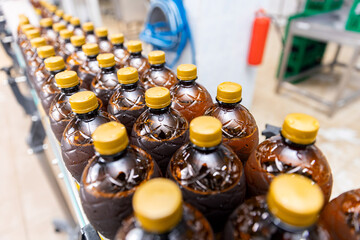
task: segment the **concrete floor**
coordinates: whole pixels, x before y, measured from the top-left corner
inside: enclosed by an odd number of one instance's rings
[[[18,105],[15,100],[7,85],[1,84],[0,92],[1,115],[0,120],[0,152],[2,156],[0,172],[0,219],[0,240],[26,239],[31,240],[66,239],[66,234],[55,233],[52,224],[52,219],[63,217],[58,205],[35,157],[27,153],[27,147],[24,140],[28,133],[30,120]],[[321,128],[317,142],[318,147],[322,150],[330,163],[334,176],[333,197],[344,191],[360,187],[360,149],[360,110],[359,106],[360,100],[340,110],[334,117],[330,118],[314,107],[310,102],[303,98],[284,93],[276,95],[274,91],[276,84],[275,76],[281,47],[279,39],[275,32],[272,28],[269,38],[263,63],[258,70],[253,106],[251,110],[261,131],[267,123],[280,126],[284,118],[288,113],[301,112],[312,115],[320,121]],[[336,81],[327,82],[328,88],[313,82],[302,83],[303,87],[317,91],[322,95],[330,95]],[[8,65],[9,63],[1,49],[0,51],[1,61],[0,66]],[[348,59],[350,49],[344,49],[339,58],[344,60]],[[328,60],[334,52],[334,46],[329,46],[326,56]],[[1,73],[1,83],[5,80]],[[330,94],[324,91],[330,89]]]

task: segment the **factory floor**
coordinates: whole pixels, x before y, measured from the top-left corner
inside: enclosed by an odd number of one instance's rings
[[[64,218],[57,201],[44,175],[37,159],[34,155],[29,155],[25,139],[28,134],[30,125],[30,118],[24,114],[23,110],[17,103],[8,85],[4,84],[6,75],[1,74],[0,101],[1,106],[0,129],[1,134],[0,141],[1,166],[0,171],[0,226],[0,240],[12,240],[23,239],[30,240],[67,239],[66,233],[55,233],[52,220]],[[250,109],[254,116],[260,129],[263,130],[266,123],[281,126],[283,119],[288,113],[299,112],[310,114],[319,120],[321,127],[316,144],[324,153],[328,160],[332,169],[334,178],[333,197],[347,190],[360,187],[360,135],[360,115],[359,100],[338,111],[333,117],[329,118],[320,107],[305,99],[283,91],[280,95],[274,93],[277,81],[275,77],[281,46],[279,38],[275,30],[271,28],[263,62],[258,71],[256,86],[252,108]],[[337,80],[332,78],[321,75],[318,81],[309,81],[298,84],[300,87],[317,92],[320,96],[331,97],[336,87]],[[346,61],[350,57],[351,49],[343,49],[340,55],[340,60]],[[335,46],[329,45],[324,61],[330,60],[335,51]],[[2,57],[0,67],[7,66],[10,62],[1,48],[0,53]],[[47,151],[49,159],[53,159],[51,151]],[[336,69],[336,77],[341,73],[341,69]],[[54,168],[54,172],[58,173],[60,169]]]

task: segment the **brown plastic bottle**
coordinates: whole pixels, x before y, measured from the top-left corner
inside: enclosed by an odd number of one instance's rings
[[[56,9],[55,15],[53,17],[53,21],[54,23],[61,22],[63,19],[64,11],[60,9],[58,9],[57,11]]]
[[[32,39],[40,37],[40,33],[39,29],[32,29],[25,32],[27,39],[22,42],[21,45],[20,45],[26,61],[30,61],[28,60],[33,56],[34,52],[32,49],[31,45],[31,41]]]
[[[60,93],[56,95],[49,109],[49,114],[50,124],[56,138],[60,143],[64,130],[69,122],[74,116],[69,102],[69,98],[74,94],[80,91],[80,82],[76,72],[72,71],[64,71],[55,75],[56,84],[60,89]]]
[[[28,18],[24,15],[20,14],[22,15],[19,15],[19,22],[17,30],[17,43],[20,44],[22,40],[21,39],[21,38],[25,38],[26,37],[24,33],[23,26],[28,25],[32,26],[31,27],[33,26],[28,23],[30,23]]]
[[[71,25],[73,29],[72,30],[75,36],[83,36],[85,35],[80,23],[80,19],[77,17],[72,17],[70,21]],[[71,30],[71,27],[69,27],[70,29],[68,30]]]
[[[143,87],[139,83],[139,78],[138,73],[136,69],[132,67],[126,67],[118,70],[117,74],[120,85],[115,91],[113,95],[111,96],[107,110],[111,114],[117,118],[121,123],[125,125],[128,135],[130,135],[134,124],[140,115],[144,112],[146,108],[145,101],[145,91]]]
[[[25,55],[28,56],[27,63],[28,66],[30,61],[31,62],[37,55],[36,50],[37,46],[38,47],[47,45],[45,39],[41,37],[36,37],[38,38],[32,38],[30,41],[30,48],[26,49],[25,51]]]
[[[328,203],[323,210],[320,216],[320,225],[324,227],[328,232],[332,240],[356,240],[360,239],[360,206],[360,189],[356,189],[344,193],[340,195]]]
[[[195,65],[191,64],[180,64],[177,69],[177,77],[180,81],[171,89],[172,99],[172,107],[182,113],[189,122],[196,117],[204,115],[205,111],[213,105],[213,102],[211,96],[206,89],[206,88],[196,82],[197,78],[197,69]]]
[[[264,195],[268,190],[270,183],[276,175],[283,173],[296,173],[301,174],[313,180],[322,190],[325,196],[325,203],[329,200],[332,188],[332,175],[330,167],[324,155],[315,145],[316,136],[319,128],[319,122],[314,118],[308,115],[299,113],[294,113],[286,116],[282,127],[281,134],[270,138],[259,144],[255,151],[251,154],[245,166],[245,171],[249,196]]]
[[[145,89],[149,89],[149,88],[158,86],[167,88],[170,90],[174,85],[178,83],[178,81],[175,75],[170,69],[165,66],[165,53],[162,51],[151,51],[148,56],[148,60],[150,64],[150,68],[145,71],[141,78],[141,81],[145,88]]]
[[[143,56],[141,52],[142,52],[142,45],[141,41],[135,40],[133,40],[128,42],[127,47],[128,51],[130,54],[126,61],[126,62],[125,66],[129,67],[133,67],[137,69],[139,73],[140,78],[141,78],[145,71],[150,68],[150,65],[146,57]]]
[[[255,120],[251,113],[241,104],[242,94],[242,89],[241,85],[233,82],[224,82],[217,86],[217,92],[216,103],[210,108],[206,110],[205,115],[216,117],[221,121],[222,125],[223,139],[224,143],[231,147],[238,156],[244,165],[250,155],[256,148],[259,142],[258,128]]]
[[[117,122],[110,122],[98,126],[92,135],[96,155],[90,159],[84,170],[81,180],[80,197],[85,214],[94,228],[107,238],[113,239],[118,229],[121,225],[122,220],[132,212],[132,207],[131,203],[134,193],[140,185],[152,178],[161,176],[160,170],[149,154],[137,147],[129,145],[128,137],[125,126]]]
[[[48,45],[46,46],[40,47],[37,49],[37,53],[39,57],[41,60],[41,62],[33,75],[34,77],[29,79],[33,79],[33,86],[39,96],[41,90],[41,86],[50,75],[49,71],[46,70],[44,60],[47,58],[55,56],[55,51],[53,46]]]
[[[53,25],[53,29],[55,32],[57,37],[57,41],[54,42],[54,45],[53,45],[57,54],[60,54],[60,51],[59,53],[61,46],[61,45],[63,42],[62,43],[61,38],[60,31],[67,29],[66,28],[66,26],[60,22],[58,23],[54,23]],[[66,59],[63,60],[66,61]]]
[[[47,114],[49,113],[49,109],[52,102],[55,97],[59,92],[60,94],[60,90],[57,86],[55,80],[55,75],[58,73],[66,70],[66,67],[62,57],[58,56],[54,57],[51,57],[44,60],[46,70],[49,72],[49,76],[43,81],[39,94],[40,99],[45,112]]]
[[[114,34],[110,35],[110,40],[113,46],[112,51],[113,55],[114,53],[116,64],[117,62],[117,68],[119,69],[125,66],[127,58],[129,57],[129,53],[125,47],[124,46],[124,35],[121,33],[117,34]]]
[[[327,240],[327,234],[317,225],[318,215],[323,207],[324,201],[323,195],[319,187],[307,178],[297,174],[282,174],[274,178],[270,186],[267,196],[258,196],[248,200],[237,208],[230,217],[228,221],[222,239],[231,240],[255,239],[268,240]]]
[[[94,30],[94,26],[92,22],[87,22],[82,25],[82,28],[84,32],[86,40],[86,43],[97,43],[97,37],[95,35]]]
[[[115,238],[117,240],[129,239],[136,240],[158,240],[162,239],[181,240],[214,240],[214,236],[209,224],[200,212],[190,205],[182,201],[181,192],[177,186],[169,180],[162,178],[156,178],[145,183],[140,186],[135,193],[132,202],[134,213],[124,220]]]
[[[42,37],[44,37],[49,44],[49,45],[53,45],[58,41],[57,37],[58,37],[57,33],[53,30],[53,22],[51,18],[44,18],[40,20],[41,32]]]
[[[221,122],[217,119],[209,116],[201,116],[193,120],[190,124],[190,141],[184,144],[173,156],[169,164],[168,171],[168,176],[176,182],[181,188],[185,202],[188,202],[202,212],[211,224],[215,232],[220,232],[223,228],[226,220],[235,208],[244,201],[246,188],[245,178],[243,166],[240,160],[229,146],[222,144]]]
[[[21,42],[22,44],[27,38],[25,32],[29,30],[34,29],[34,26],[30,24],[25,24],[20,26],[20,31],[17,37],[17,42],[19,46],[21,46]]]
[[[52,4],[49,4],[47,8],[47,17],[53,18],[55,15],[55,13],[57,9],[56,5]]]
[[[116,64],[113,53],[106,53],[104,54],[99,54],[97,58],[99,65],[101,69],[100,73],[98,74],[91,84],[91,89],[96,95],[100,99],[101,99],[104,105],[105,109],[107,109],[108,103],[112,95],[119,84],[117,77],[116,69],[115,66]]]
[[[77,72],[80,66],[86,61],[87,57],[84,52],[83,53],[82,47],[85,43],[85,37],[83,36],[72,36],[70,40],[71,40],[71,43],[74,47],[74,52],[67,58],[66,63],[70,69]]]
[[[150,154],[157,163],[164,176],[169,162],[172,156],[184,143],[188,141],[188,123],[184,117],[177,111],[171,108],[171,99],[169,90],[167,88],[159,87],[149,88],[145,93],[145,101],[148,108],[142,113],[136,121],[133,128],[131,138],[131,143],[141,148]]]
[[[62,21],[59,22],[66,26],[67,29],[67,27],[70,23],[72,16],[68,14],[64,14],[63,17]]]
[[[97,59],[96,59],[99,53],[99,48],[97,44],[95,43],[87,43],[82,46],[82,49],[86,56],[87,56],[86,59],[80,67],[79,66],[78,73],[79,77],[83,80],[81,87],[87,89],[87,90],[91,90],[91,85],[92,81],[96,78],[97,74],[99,74],[101,70],[98,63]]]
[[[27,65],[27,73],[31,82],[33,82],[34,75],[39,66],[42,62],[42,59],[38,56],[37,51],[36,49],[42,46],[46,46],[46,42],[44,38],[40,37],[39,38],[35,38],[31,40],[31,47],[32,45],[31,51],[33,51],[33,53],[32,57],[28,60]]]
[[[98,100],[93,92],[87,91],[81,91],[76,93],[69,98],[71,108],[75,115],[75,117],[71,119],[64,131],[61,141],[62,158],[67,168],[74,178],[80,183],[82,173],[89,159],[93,157],[95,153],[91,136],[97,127],[105,123],[112,121],[117,121],[116,118],[105,112],[99,109]]]
[[[73,53],[75,52],[75,48],[73,44],[71,42],[71,40],[70,40],[74,33],[69,30],[65,29],[60,31],[60,37],[58,43],[59,48],[58,53],[59,56],[63,57],[64,61],[66,61],[69,56]]]
[[[111,43],[108,39],[108,29],[104,27],[100,27],[95,29],[95,33],[97,38],[97,42],[99,46],[100,52],[101,53],[111,53],[112,48],[112,44]]]

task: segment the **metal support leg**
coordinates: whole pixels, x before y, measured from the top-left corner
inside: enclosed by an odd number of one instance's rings
[[[337,60],[341,49],[341,45],[339,44],[338,43],[337,47],[332,63],[330,65],[330,71],[333,72],[334,68],[337,63]]]
[[[337,93],[336,94],[333,102],[329,112],[329,116],[332,116],[336,111],[339,107],[339,101],[342,95],[350,80],[352,75],[352,71],[354,70],[356,63],[356,61],[360,52],[360,48],[358,47],[356,48],[355,48],[352,56],[349,63],[347,69],[346,67],[345,72],[341,78],[340,81]]]
[[[285,81],[285,74],[287,66],[288,59],[290,55],[293,38],[294,37],[291,31],[291,25],[290,25],[283,53],[282,59],[280,67],[278,83],[276,89],[276,93],[279,93],[280,90],[282,85],[283,81]]]

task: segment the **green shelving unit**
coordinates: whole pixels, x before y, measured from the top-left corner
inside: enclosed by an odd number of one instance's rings
[[[360,32],[360,0],[354,0],[354,2],[350,10],[348,19],[346,25],[345,29],[351,31]]]

